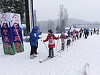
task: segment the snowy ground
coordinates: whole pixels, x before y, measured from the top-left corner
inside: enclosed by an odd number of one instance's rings
[[[72,44],[71,45],[68,49],[68,52],[66,47],[66,50],[62,53],[61,54],[61,58],[60,55],[60,54],[56,52],[59,50],[61,44],[59,39],[57,47],[55,49],[55,55],[58,54],[59,54],[59,56],[58,56],[43,63],[39,63],[39,60],[42,60],[48,56],[48,51],[45,46],[43,42],[40,39],[39,41],[39,45],[37,58],[33,59],[30,59],[29,55],[30,51],[30,44],[26,42],[24,42],[25,51],[23,53],[19,53],[15,55],[12,56],[8,55],[4,55],[3,53],[3,49],[1,39],[0,40],[0,75],[83,75],[84,69],[86,68],[84,68],[87,62],[89,65],[89,67],[86,67],[87,75],[100,75],[100,35],[98,35],[94,34],[94,35],[88,37],[88,39],[86,39],[82,38],[78,40]],[[41,35],[43,36],[43,40],[46,36],[46,35]],[[58,42],[56,41],[55,41],[56,43]],[[47,46],[47,43],[46,44]]]

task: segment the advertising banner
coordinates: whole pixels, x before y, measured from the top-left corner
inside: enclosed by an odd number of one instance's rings
[[[4,52],[4,54],[8,54],[13,55],[16,53],[23,52],[24,51],[23,40],[22,35],[22,31],[20,26],[21,24],[20,19],[20,15],[19,14],[9,13],[4,13],[2,14],[1,15],[1,20],[0,24],[2,37]]]
[[[12,14],[11,17],[10,23],[12,36],[13,38],[13,43],[14,49],[17,53],[22,52],[24,51],[23,42],[22,31],[21,26],[20,15],[18,14]]]

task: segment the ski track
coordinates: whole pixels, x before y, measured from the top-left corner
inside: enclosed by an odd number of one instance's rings
[[[82,75],[83,69],[83,67],[87,62],[89,65],[88,75],[100,75],[100,44],[100,35],[93,34],[95,35],[90,36],[86,39],[82,38],[78,40],[77,39],[75,43],[74,41],[72,45],[68,47],[68,51],[67,52],[67,48],[61,53],[61,57],[60,58],[60,54],[56,52],[61,48],[61,45],[60,47],[61,43],[59,39],[58,43],[57,48],[53,49],[55,50],[55,55],[59,54],[59,56],[53,58],[45,62],[41,63],[39,63],[39,61],[45,59],[48,55],[48,51],[43,42],[39,40],[39,45],[38,52],[39,54],[37,55],[38,57],[34,59],[30,59],[29,55],[30,53],[30,44],[25,42],[24,43],[25,51],[21,53],[19,53],[15,55],[5,55],[3,54],[3,50],[2,43],[0,43],[0,75]],[[46,35],[41,35],[44,37],[41,39],[45,39]],[[46,47],[47,45],[49,43],[46,43]],[[56,42],[57,44],[57,41],[55,41]]]

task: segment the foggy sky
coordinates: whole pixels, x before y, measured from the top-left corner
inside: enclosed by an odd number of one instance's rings
[[[94,22],[99,21],[100,23],[100,0],[34,0],[34,9],[35,9],[37,13],[36,12],[37,16],[37,20],[40,21],[48,20],[52,19],[51,20],[57,19],[59,18],[58,14],[59,16],[59,7],[62,3],[65,9],[66,8],[68,12],[69,18],[73,18],[80,19],[87,21],[91,21],[89,22],[94,21]]]

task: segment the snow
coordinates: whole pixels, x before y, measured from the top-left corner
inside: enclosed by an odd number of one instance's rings
[[[57,52],[60,48],[61,43],[60,40],[56,41],[56,48],[54,49],[55,53],[55,55],[59,55],[58,56],[51,59],[43,63],[39,63],[39,61],[45,59],[48,55],[48,51],[44,44],[40,39],[39,41],[39,45],[37,58],[33,59],[30,59],[30,55],[29,57],[30,51],[30,46],[29,42],[24,42],[24,45],[25,51],[21,53],[19,53],[15,55],[4,55],[3,50],[3,48],[1,38],[0,39],[0,75],[83,75],[86,69],[87,75],[100,75],[100,35],[98,35],[94,34],[94,35],[91,36],[91,35],[86,39],[82,38],[78,40],[76,40],[76,42],[71,43],[71,47],[70,45],[67,52],[67,48],[66,47],[65,51],[60,54],[61,53],[57,53]],[[47,34],[43,34],[42,36],[43,38],[41,39],[45,39]],[[47,47],[47,45],[49,43],[45,43]],[[57,36],[60,34],[56,34]],[[60,56],[61,54],[61,58]]]

